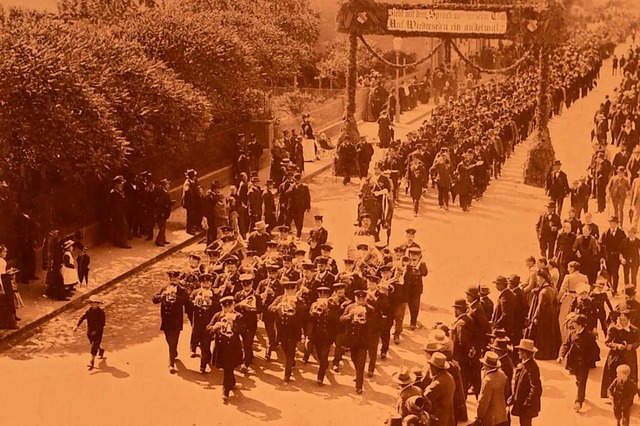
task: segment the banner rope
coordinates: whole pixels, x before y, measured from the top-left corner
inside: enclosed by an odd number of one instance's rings
[[[431,58],[443,45],[442,39],[439,44],[425,57],[420,60],[410,64],[396,64],[391,62],[387,60],[374,49],[365,39],[363,35],[359,35],[358,37],[369,52],[386,65],[395,68],[404,69],[414,67],[419,65],[425,62]]]
[[[507,74],[515,70],[522,65],[525,61],[529,59],[531,55],[531,50],[528,50],[523,54],[524,55],[511,65],[509,67],[497,69],[490,69],[484,68],[476,64],[463,54],[453,40],[451,40],[451,46],[462,60],[472,68],[482,73],[491,74]]]

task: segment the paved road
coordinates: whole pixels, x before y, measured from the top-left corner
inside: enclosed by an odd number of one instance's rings
[[[179,253],[117,286],[105,296],[108,325],[104,339],[108,357],[92,373],[86,370],[88,346],[83,331],[71,332],[80,312],[66,313],[47,325],[31,338],[3,355],[0,361],[0,381],[5,387],[3,402],[9,407],[20,407],[4,411],[2,424],[25,425],[146,425],[261,424],[308,425],[347,424],[380,425],[389,413],[397,395],[389,377],[401,364],[413,366],[422,364],[422,347],[427,331],[405,332],[401,345],[392,347],[389,360],[380,363],[374,378],[366,380],[364,396],[357,396],[353,390],[353,370],[349,364],[340,374],[329,373],[327,386],[319,387],[314,382],[317,364],[299,365],[293,384],[282,384],[282,364],[278,361],[264,362],[262,332],[257,343],[256,375],[240,378],[241,386],[227,407],[221,404],[221,375],[217,372],[204,376],[198,373],[199,360],[187,358],[189,326],[185,326],[179,349],[182,356],[178,374],[170,375],[166,369],[166,345],[160,332],[158,307],[150,303],[151,296],[164,281],[164,270],[186,264],[185,253]],[[532,226],[546,198],[541,190],[524,186],[520,180],[528,146],[522,145],[509,161],[500,180],[493,182],[482,202],[475,205],[468,215],[455,208],[447,212],[437,209],[434,193],[429,194],[420,217],[413,218],[410,199],[402,197],[394,219],[392,245],[401,241],[404,229],[410,225],[418,230],[417,240],[423,246],[430,270],[423,299],[421,321],[427,325],[439,320],[449,323],[453,320],[450,304],[469,286],[490,282],[498,274],[524,273],[524,257],[538,252]],[[554,362],[543,362],[541,366],[544,381],[543,412],[537,423],[593,424],[612,421],[610,407],[597,399],[601,369],[593,371],[584,413],[576,415],[570,411],[574,390],[573,379]],[[328,174],[322,174],[309,183],[315,204],[312,213],[324,213],[337,259],[345,252],[355,219],[357,183],[345,186]],[[606,93],[611,93],[615,81],[606,75],[596,91],[550,125],[556,148],[565,163],[584,163],[586,156],[580,151],[588,147],[588,141],[575,128],[590,125],[592,113]],[[469,400],[469,414],[473,417],[475,402]]]

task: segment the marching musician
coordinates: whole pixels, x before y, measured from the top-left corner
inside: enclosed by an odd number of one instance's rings
[[[353,299],[354,291],[360,289],[366,289],[366,281],[362,276],[360,270],[356,269],[356,262],[354,259],[346,258],[343,261],[345,269],[344,272],[338,274],[338,280],[346,284],[346,294],[349,298]]]
[[[278,343],[282,346],[285,357],[284,382],[287,383],[291,380],[295,358],[296,347],[301,339],[303,325],[306,319],[306,315],[308,311],[307,306],[296,294],[297,283],[288,281],[283,283],[284,294],[275,299],[269,308],[269,311],[276,314],[276,327]]]
[[[321,282],[317,281],[316,266],[314,263],[306,262],[302,264],[303,273],[301,279],[297,283],[298,296],[308,305],[311,305],[317,298],[317,288],[321,286]]]
[[[329,271],[328,266],[329,259],[323,256],[317,258],[316,261],[317,273],[316,271],[315,279],[319,285],[325,286],[330,288],[336,282],[336,277]]]
[[[398,248],[402,249],[403,254],[408,256],[408,249],[412,248],[416,248],[420,249],[421,248],[419,244],[415,242],[415,236],[417,231],[412,228],[408,228],[405,232],[405,242],[398,247]]]
[[[395,249],[396,259],[393,264],[392,274],[394,283],[394,298],[396,306],[394,313],[394,343],[398,345],[400,342],[400,336],[403,330],[403,324],[406,311],[408,297],[407,294],[407,288],[405,284],[405,280],[406,270],[410,260],[408,256],[403,255],[404,252],[401,246]]]
[[[180,333],[183,327],[184,313],[184,306],[188,301],[189,296],[179,284],[179,280],[180,272],[176,270],[171,270],[167,272],[170,282],[156,293],[152,299],[153,304],[161,304],[161,329],[164,333],[169,350],[169,369],[170,373],[175,373],[175,361],[178,354],[177,349]]]
[[[329,301],[329,297],[331,293],[331,288],[322,286],[318,288],[318,299],[311,306],[305,335],[306,334],[310,347],[315,350],[319,365],[317,376],[317,384],[322,386],[329,363],[329,355],[330,349],[336,338],[338,324],[341,312],[338,306]]]
[[[221,226],[219,229],[220,234],[219,238],[215,240],[207,246],[207,249],[221,250],[223,245],[223,241],[222,240],[223,238],[228,236],[232,236],[233,232],[233,228],[225,225],[226,226]]]
[[[205,273],[213,275],[213,281],[216,278],[218,273],[222,272],[223,269],[221,264],[219,264],[220,256],[220,251],[216,249],[206,248],[204,253],[208,258],[208,265],[205,266]]]
[[[239,259],[231,254],[224,262],[224,273],[218,275],[214,284],[214,288],[219,288],[221,297],[229,296],[229,295],[233,296],[242,289],[239,278],[238,267]]]
[[[367,355],[370,344],[370,338],[374,324],[374,319],[375,313],[373,307],[367,303],[367,298],[368,294],[366,290],[355,290],[355,302],[347,306],[343,314],[341,315],[340,320],[345,326],[345,339],[344,343],[349,347],[352,361],[354,365],[355,373],[355,384],[357,394],[363,394],[364,371],[366,364]]]
[[[275,241],[268,241],[266,244],[266,252],[262,255],[262,259],[264,263],[279,263],[279,259],[281,255],[279,249],[279,243]]]
[[[211,347],[212,339],[210,333],[206,330],[215,313],[221,310],[219,302],[219,295],[214,292],[212,288],[212,284],[213,276],[207,273],[200,275],[200,281],[201,287],[193,291],[190,296],[190,300],[193,307],[193,322],[191,338],[191,343],[196,347],[200,347],[201,356],[200,359],[200,372],[205,375],[207,365],[210,365],[212,356]]]
[[[398,299],[394,289],[397,282],[392,275],[392,265],[387,264],[379,267],[379,272],[381,276],[378,288],[379,297],[386,297],[388,302],[382,312],[381,337],[381,349],[380,353],[381,359],[386,359],[390,343],[390,337],[391,329],[393,325],[398,304]]]
[[[242,364],[243,360],[243,352],[241,338],[245,325],[244,317],[238,312],[235,309],[233,296],[226,296],[219,299],[223,310],[214,315],[207,329],[213,334],[215,341],[212,361],[215,366],[222,369],[224,373],[223,380],[223,402],[227,404],[230,392],[236,385],[236,381],[234,373],[235,368]]]
[[[245,320],[245,326],[244,331],[241,336],[242,338],[244,357],[241,371],[246,374],[255,372],[251,367],[254,358],[253,347],[254,338],[257,332],[258,322],[258,313],[262,311],[262,300],[253,288],[254,276],[250,274],[243,274],[238,277],[242,286],[242,290],[235,294],[234,299],[236,310],[242,314]]]
[[[280,268],[275,264],[267,264],[268,277],[260,282],[257,289],[257,292],[261,299],[262,311],[262,318],[267,336],[267,347],[265,353],[265,360],[270,361],[272,352],[277,349],[276,330],[275,326],[276,320],[276,315],[268,309],[276,298],[284,294],[284,290],[278,277]]]
[[[323,226],[323,215],[315,215],[314,218],[314,229],[311,231],[307,242],[310,246],[309,255],[310,260],[313,261],[321,254],[321,249],[322,245],[326,244],[328,237],[328,232]]]
[[[346,295],[346,285],[344,282],[340,282],[333,285],[334,292],[329,300],[336,308],[340,315],[344,312],[345,308],[353,302]],[[335,348],[333,362],[333,372],[339,372],[339,368],[340,362],[344,353],[345,335],[345,328],[344,324],[340,323],[337,326],[335,342]]]
[[[333,247],[329,244],[324,244],[320,247],[321,251],[321,255],[322,257],[327,259],[328,261],[328,266],[329,270],[334,276],[338,274],[338,268],[337,263],[334,258],[331,257],[331,253],[333,249]]]
[[[375,371],[375,367],[377,359],[377,353],[380,340],[383,323],[383,313],[388,311],[388,300],[387,295],[378,291],[378,285],[380,278],[375,275],[367,275],[367,304],[374,308],[373,313],[369,339],[368,344],[369,366],[368,371],[368,377],[373,377]]]
[[[293,254],[294,255],[293,264],[294,268],[297,270],[300,275],[302,275],[302,266],[306,261],[306,251],[302,249],[296,249]]]
[[[301,276],[299,272],[295,269],[293,262],[293,257],[290,255],[283,255],[282,258],[283,266],[280,274],[283,280],[288,281],[298,281]]]
[[[410,318],[410,329],[414,331],[417,326],[419,310],[420,310],[420,301],[423,290],[423,278],[427,276],[428,272],[426,264],[422,259],[422,252],[420,248],[414,247],[408,249],[409,261],[405,275],[405,281],[407,296],[407,303],[409,308]]]

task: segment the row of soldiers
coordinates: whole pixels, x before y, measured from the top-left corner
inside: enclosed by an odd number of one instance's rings
[[[223,389],[225,401],[235,384],[234,369],[240,366],[242,372],[251,374],[254,357],[253,345],[259,322],[263,322],[266,339],[264,357],[268,362],[279,346],[285,357],[284,381],[291,381],[298,348],[302,354],[302,362],[307,363],[313,352],[318,360],[317,383],[322,384],[330,364],[329,357],[332,348],[335,344],[332,366],[334,372],[339,372],[345,351],[349,350],[356,372],[356,392],[362,393],[366,365],[369,377],[374,375],[378,356],[386,359],[392,337],[395,344],[399,344],[407,305],[411,315],[411,330],[416,328],[423,278],[427,273],[421,250],[412,238],[392,252],[388,250],[380,251],[375,246],[360,243],[353,258],[345,258],[341,269],[331,255],[332,246],[324,244],[312,263],[305,251],[291,244],[268,240],[262,257],[253,250],[239,249],[242,260],[228,250],[233,235],[226,235],[218,248],[211,247],[206,250],[208,265],[201,264],[198,254],[189,255],[189,268],[184,271],[168,271],[170,283],[154,295],[153,302],[161,304],[162,325],[169,347],[169,367],[174,372],[178,340],[185,312],[192,325],[190,345],[193,357],[200,348],[200,370],[205,374],[210,363],[225,370]]]

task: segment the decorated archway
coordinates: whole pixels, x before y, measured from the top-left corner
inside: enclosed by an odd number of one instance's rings
[[[367,41],[367,35],[388,35],[396,37],[433,37],[441,40],[434,49],[416,62],[411,64],[398,64],[383,60],[385,64],[393,68],[413,67],[427,60],[441,48],[445,48],[445,62],[450,61],[451,49],[470,67],[482,73],[507,74],[514,71],[533,55],[537,55],[539,78],[536,115],[537,129],[535,135],[536,143],[530,154],[525,173],[525,183],[542,187],[546,171],[555,158],[548,131],[549,109],[549,50],[565,39],[564,8],[562,0],[543,0],[536,3],[524,3],[518,0],[491,0],[477,4],[442,3],[425,5],[384,3],[371,0],[344,0],[337,15],[338,31],[349,35],[349,65],[347,75],[347,97],[346,112],[338,146],[346,140],[357,141],[361,138],[355,117],[356,110],[357,54],[358,42],[362,43],[372,54],[379,56]],[[525,46],[525,54],[509,67],[500,69],[485,69],[474,63],[457,46],[455,39],[506,39]],[[340,174],[340,168],[336,166],[336,174]]]

